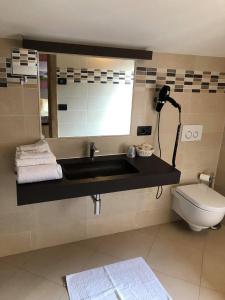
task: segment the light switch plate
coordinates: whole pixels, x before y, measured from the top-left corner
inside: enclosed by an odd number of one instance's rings
[[[203,128],[203,125],[183,125],[182,129],[182,133],[181,140],[183,142],[200,141],[201,141]]]

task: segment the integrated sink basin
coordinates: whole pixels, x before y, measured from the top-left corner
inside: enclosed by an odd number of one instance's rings
[[[93,161],[87,158],[85,159],[81,159],[79,162],[67,160],[61,161],[60,163],[62,167],[64,176],[68,179],[73,180],[78,179],[76,180],[83,179],[94,178],[98,177],[113,176],[127,174],[132,174],[140,172],[125,159],[119,158],[121,159],[109,159],[111,160],[104,159],[102,160],[96,157]]]
[[[72,198],[97,195],[102,195],[106,193],[110,193],[128,190],[153,187],[163,185],[169,185],[179,183],[181,172],[161,159],[154,155],[146,158],[138,157],[130,159],[124,154],[118,155],[96,156],[93,161],[89,158],[79,158],[61,159],[56,161],[62,166],[64,175],[61,180],[55,180],[24,184],[17,184],[17,201],[18,205],[37,203]]]

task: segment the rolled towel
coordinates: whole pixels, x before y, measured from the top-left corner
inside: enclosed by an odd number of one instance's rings
[[[61,166],[58,164],[51,164],[49,165],[38,165],[34,166],[18,167],[17,170],[17,181],[19,184],[37,182],[60,179],[63,177],[62,170]]]
[[[40,152],[30,151],[16,151],[16,159],[22,159],[20,160],[27,159],[35,159],[40,158],[38,159],[46,158],[50,158],[55,157],[53,153],[49,151]]]
[[[41,152],[50,151],[50,148],[48,144],[45,140],[41,140],[33,144],[23,145],[22,145],[18,147],[17,148],[18,151],[32,151]]]

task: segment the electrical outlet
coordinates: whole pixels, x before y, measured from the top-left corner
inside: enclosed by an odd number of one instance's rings
[[[201,125],[183,125],[182,129],[182,133],[181,140],[183,142],[200,141],[202,137],[203,126]]]

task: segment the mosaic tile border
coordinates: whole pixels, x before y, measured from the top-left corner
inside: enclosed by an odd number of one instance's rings
[[[133,72],[123,71],[92,69],[83,68],[79,69],[73,68],[57,68],[57,73],[58,83],[60,83],[59,79],[65,79],[63,84],[72,83],[100,83],[104,84],[108,83],[119,84],[129,84],[133,83],[135,77],[135,82],[137,85],[144,86],[147,88],[159,90],[164,84],[169,85],[172,91],[186,93],[186,92],[199,93],[225,93],[225,72],[189,70],[182,69],[147,67],[137,66],[135,70],[135,76],[134,76]],[[0,87],[6,87],[10,84],[20,84],[23,77],[26,76],[26,84],[37,84],[38,82],[37,74],[38,68],[38,59],[36,50],[17,48],[12,50],[12,58],[0,57]],[[17,75],[12,73],[14,63],[20,70]],[[24,68],[30,69],[27,71],[28,75],[24,74]]]
[[[150,88],[158,90],[164,85],[169,85],[172,91],[177,92],[187,92],[198,93],[202,92],[215,93],[225,93],[225,72],[207,71],[201,71],[180,69],[145,67],[136,67],[135,78],[136,84]]]
[[[11,58],[4,57],[0,57],[0,87],[6,87],[9,85],[20,85],[21,83],[21,79],[25,77],[26,77],[26,81],[25,84],[28,85],[37,85],[38,83],[38,79],[37,75],[16,75],[12,74],[12,62]]]
[[[21,78],[24,78],[22,77],[26,76],[26,80],[25,84],[37,84],[38,82],[38,80],[37,75],[21,75],[16,75],[12,74],[11,69],[12,71],[12,64],[11,59],[8,59],[8,66],[9,66],[7,74],[7,82],[11,84],[20,84],[21,82]]]
[[[13,48],[12,51],[11,60],[12,58],[12,74],[19,75],[28,75],[33,76],[37,75],[38,71],[38,52],[35,50],[19,48]]]
[[[58,66],[57,71],[58,84],[60,84],[61,80],[64,79],[64,84],[71,83],[100,83],[104,84],[108,83],[117,84],[132,84],[133,82],[134,76],[133,72],[119,70],[121,71],[109,70],[91,69],[83,68],[79,69],[73,68],[59,68]]]
[[[7,73],[9,72],[10,68],[8,61],[8,59],[4,57],[0,57],[0,87],[7,87],[8,84],[7,79]]]

